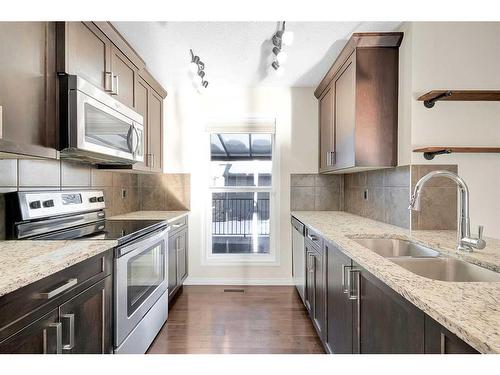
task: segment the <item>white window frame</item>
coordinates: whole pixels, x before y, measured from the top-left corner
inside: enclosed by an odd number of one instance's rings
[[[227,266],[243,264],[248,265],[275,266],[279,265],[279,251],[276,245],[279,237],[278,229],[279,205],[276,195],[277,187],[279,184],[279,175],[277,165],[277,156],[275,144],[275,132],[271,131],[240,129],[228,126],[220,129],[208,130],[206,138],[209,146],[211,134],[221,133],[232,134],[241,133],[264,134],[271,134],[272,173],[271,186],[267,187],[211,187],[210,174],[207,177],[205,205],[205,231],[202,261],[202,265]],[[268,254],[256,253],[234,254],[212,254],[212,193],[221,192],[242,192],[269,192],[269,198],[270,216],[269,221],[270,238],[269,242],[270,248]],[[207,171],[210,167],[210,147],[208,147],[207,164]]]

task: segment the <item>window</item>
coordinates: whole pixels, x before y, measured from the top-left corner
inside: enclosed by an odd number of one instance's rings
[[[234,259],[238,258],[237,254],[249,257],[270,255],[271,251],[272,188],[272,156],[273,134],[264,133],[211,133],[210,138],[211,147],[210,164],[210,215],[211,219],[210,232],[210,255],[230,255]]]

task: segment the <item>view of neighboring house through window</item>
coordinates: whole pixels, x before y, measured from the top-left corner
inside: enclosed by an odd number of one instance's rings
[[[211,203],[212,230],[211,234],[212,254],[270,254],[270,227],[272,179],[272,134],[248,133],[227,134],[223,133],[212,133],[211,138]]]

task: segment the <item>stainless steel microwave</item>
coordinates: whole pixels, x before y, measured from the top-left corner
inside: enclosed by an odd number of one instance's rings
[[[131,164],[144,161],[144,145],[145,139],[143,117],[136,112],[77,75],[59,75],[59,103],[60,125],[60,150],[62,158],[86,161],[95,164]]]

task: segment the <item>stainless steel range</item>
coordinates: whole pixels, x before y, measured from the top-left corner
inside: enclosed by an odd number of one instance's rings
[[[168,311],[168,233],[170,228],[165,221],[133,220],[105,220],[105,202],[103,192],[96,190],[88,191],[40,191],[18,192],[6,194],[7,234],[8,239],[45,240],[82,240],[89,239],[116,240],[119,246],[115,249],[114,272],[114,341],[115,353],[145,353],[153,340],[167,319]]]

